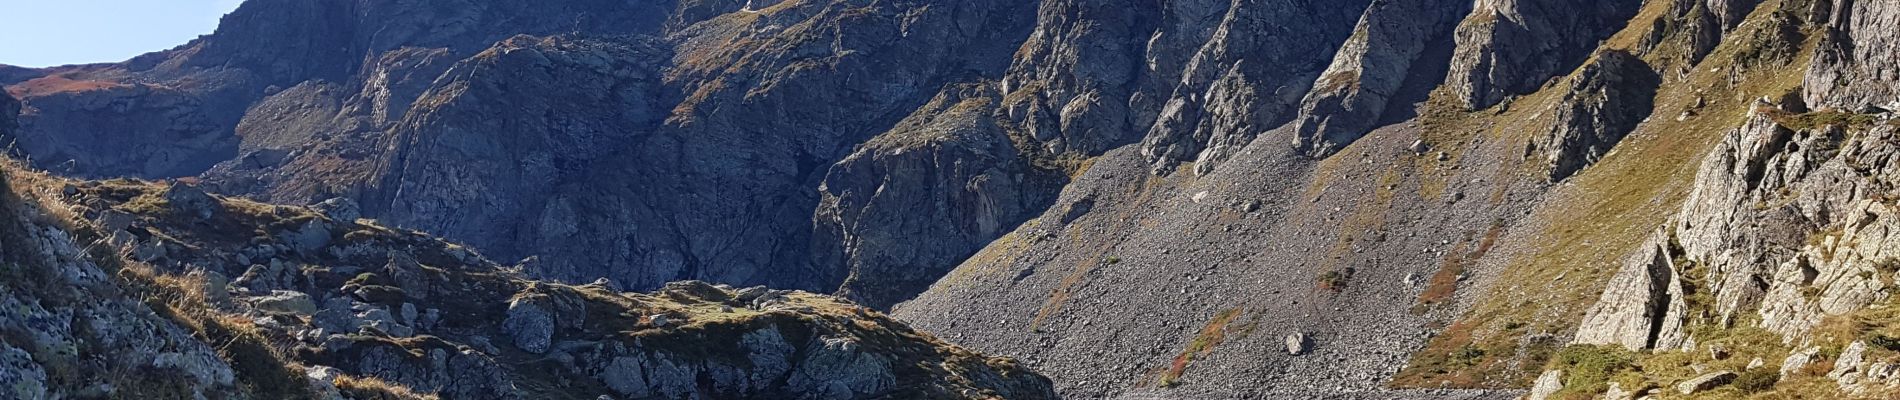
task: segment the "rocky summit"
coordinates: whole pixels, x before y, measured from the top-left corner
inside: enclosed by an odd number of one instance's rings
[[[554,0],[535,2],[316,0],[247,0],[199,39],[121,62],[36,68],[0,66],[0,131],[12,144],[0,234],[0,398],[570,398],[1570,399],[1899,398],[1900,394],[1900,63],[1900,3],[1893,0],[1032,0]]]

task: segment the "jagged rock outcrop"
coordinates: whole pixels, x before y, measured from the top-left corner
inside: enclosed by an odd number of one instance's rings
[[[1682,346],[1688,338],[1683,326],[1687,311],[1686,296],[1681,267],[1674,262],[1675,253],[1668,232],[1659,231],[1625,260],[1622,266],[1610,280],[1601,297],[1580,322],[1572,342],[1577,344],[1620,345],[1630,350],[1671,349]]]
[[[1760,4],[1762,0],[1674,0],[1669,6],[1667,18],[1657,20],[1658,28],[1637,49],[1644,53],[1649,53],[1671,44],[1680,45],[1685,54],[1677,54],[1692,62],[1699,61],[1722,43],[1727,33],[1735,28],[1756,7]],[[1675,37],[1668,37],[1669,33],[1675,33]]]
[[[373,215],[404,226],[422,227],[446,237],[465,238],[478,248],[503,254],[530,254],[542,244],[583,234],[578,215],[601,214],[571,200],[575,184],[588,178],[601,159],[646,138],[667,111],[655,99],[661,80],[652,64],[668,55],[648,44],[578,38],[516,36],[455,65],[417,100],[421,105],[381,143],[398,151],[380,158],[384,164],[368,177],[381,177],[370,200]],[[581,276],[577,271],[534,271],[552,276]],[[531,102],[512,101],[525,98],[537,99]]]
[[[1008,120],[1047,152],[1094,154],[1137,140],[1140,130],[1154,119],[1157,89],[1174,81],[1167,76],[1183,62],[1180,55],[1150,53],[1150,49],[1176,51],[1174,46],[1150,46],[1148,40],[1171,42],[1206,36],[1204,21],[1221,11],[1209,1],[1170,2],[1166,7],[1154,2],[1125,1],[1093,2],[1062,0],[1040,2],[1035,29],[1023,44],[1001,83]],[[1176,27],[1202,31],[1158,33],[1159,17],[1178,22]]]
[[[1900,34],[1891,28],[1900,22],[1900,6],[1889,2],[1865,0],[1841,0],[1821,3],[1831,6],[1818,49],[1815,53],[1803,84],[1807,103],[1816,108],[1832,108],[1853,112],[1900,111],[1900,66],[1892,61],[1900,57]]]
[[[1365,9],[1366,1],[1324,3],[1234,2],[1212,35],[1187,62],[1180,81],[1163,105],[1159,115],[1140,145],[1142,152],[1155,166],[1155,171],[1164,173],[1185,162],[1195,162],[1195,172],[1203,175],[1253,141],[1257,136],[1292,119],[1299,109],[1301,97],[1309,91],[1342,41],[1353,32],[1354,23]]]
[[[815,218],[815,249],[820,264],[844,264],[849,270],[839,294],[873,307],[887,308],[925,289],[965,257],[1045,207],[1061,178],[1058,172],[1035,168],[1023,155],[1035,152],[1017,149],[997,121],[999,94],[989,85],[951,86],[892,130],[873,139],[831,168],[820,188],[822,199]],[[917,238],[933,238],[928,242],[918,242]]]
[[[216,124],[203,108],[202,100],[183,90],[161,85],[138,83],[127,84],[69,79],[59,74],[30,80],[16,85],[27,105],[21,119],[22,134],[15,136],[19,148],[33,157],[37,164],[54,171],[92,176],[182,176],[199,172],[235,152],[237,141],[226,134],[218,133]]]
[[[1725,321],[1759,306],[1763,327],[1791,338],[1815,326],[1823,315],[1847,313],[1872,303],[1879,284],[1869,275],[1886,256],[1876,250],[1885,236],[1879,226],[1883,205],[1863,199],[1894,190],[1884,177],[1896,175],[1889,160],[1896,149],[1885,140],[1895,127],[1884,122],[1861,127],[1822,120],[1849,115],[1830,112],[1798,114],[1798,103],[1792,112],[1759,102],[1745,126],[1730,133],[1702,165],[1695,188],[1678,217],[1678,229],[1687,258],[1708,266],[1707,278],[1716,296],[1716,309]]]
[[[1642,2],[1634,0],[1483,0],[1474,4],[1472,13],[1461,22],[1456,33],[1457,48],[1451,62],[1445,88],[1454,99],[1469,109],[1482,109],[1498,104],[1508,97],[1532,92],[1549,80],[1573,68],[1592,52],[1600,40],[1621,29],[1641,6]]]
[[[75,164],[75,172],[94,175],[202,176],[215,191],[306,204],[343,196],[360,201],[364,216],[444,235],[512,259],[540,255],[536,275],[583,282],[604,276],[638,289],[685,277],[832,291],[850,274],[839,258],[813,256],[843,250],[811,248],[816,186],[831,165],[926,102],[944,85],[976,76],[1000,76],[1032,25],[1033,2],[756,2],[722,1],[636,2],[569,0],[530,5],[437,0],[418,2],[297,2],[258,0],[243,5],[214,33],[187,45],[120,63],[6,74],[15,91],[61,81],[61,87],[150,88],[177,96],[133,99],[148,102],[174,98],[177,120],[193,123],[171,137],[155,133],[151,124],[118,124],[92,131],[193,150],[216,144],[216,152],[173,157],[148,146],[85,156],[112,159]],[[24,137],[76,146],[91,145],[57,121],[117,121],[144,115],[62,105],[57,94],[32,94],[26,104],[60,109],[30,114]],[[76,157],[37,142],[23,149],[39,159]],[[201,164],[156,170],[145,165],[175,158]],[[939,272],[948,264],[918,267]],[[917,237],[918,241],[965,239]]]
[[[1799,337],[1819,325],[1826,316],[1852,313],[1883,301],[1892,295],[1886,282],[1900,268],[1900,255],[1892,252],[1900,239],[1892,235],[1900,225],[1892,219],[1900,217],[1890,205],[1864,200],[1843,211],[1838,233],[1824,233],[1819,242],[1803,248],[1801,252],[1775,268],[1761,307],[1762,326],[1799,344]]]
[[[1434,57],[1449,48],[1450,33],[1468,2],[1443,0],[1373,2],[1361,17],[1351,36],[1342,46],[1302,101],[1293,126],[1296,132],[1296,145],[1312,155],[1326,155],[1357,139],[1387,120],[1386,108],[1406,96],[1415,96],[1421,93],[1401,93],[1408,88],[1413,92],[1437,83],[1439,78],[1428,72],[1417,72],[1413,69],[1432,71],[1445,61]],[[1403,109],[1407,104],[1395,104]]]
[[[1623,51],[1608,51],[1596,55],[1567,80],[1564,96],[1550,111],[1552,122],[1548,130],[1532,140],[1526,151],[1526,157],[1539,157],[1544,161],[1550,181],[1561,181],[1596,161],[1648,117],[1653,107],[1656,87],[1661,84],[1660,78],[1641,60]]]
[[[158,185],[135,181],[79,182],[9,168],[7,182],[17,183],[0,204],[8,269],[0,272],[0,338],[0,378],[9,394],[24,398],[102,396],[413,398],[418,392],[447,399],[612,398],[1055,398],[1049,381],[1002,358],[989,358],[945,343],[876,312],[841,299],[798,291],[740,290],[698,282],[673,283],[654,293],[617,292],[609,283],[577,286],[531,281],[463,247],[415,232],[384,228],[367,221],[339,221],[307,209],[210,196],[221,211],[207,220],[167,196],[185,184]],[[304,231],[321,225],[331,241],[302,249],[285,232]],[[120,257],[143,245],[169,249],[144,261]],[[272,268],[287,271],[287,279],[264,278]],[[102,240],[96,247],[80,246],[78,241]],[[241,274],[246,278],[228,282],[221,277]]]
[[[241,371],[221,356],[232,349],[214,347],[174,320],[156,313],[134,293],[118,286],[109,266],[96,265],[70,233],[44,223],[45,206],[21,200],[15,191],[48,189],[19,186],[9,180],[0,183],[0,242],[0,257],[6,261],[0,268],[0,397],[24,399],[56,398],[68,396],[136,396],[221,397],[260,393],[240,385],[239,379],[270,371]]]
[[[26,97],[28,136],[60,138],[74,121],[183,121],[194,141],[156,142],[97,158],[135,175],[198,175],[208,192],[122,181],[51,187],[110,250],[206,293],[204,304],[312,368],[282,373],[318,392],[362,390],[359,378],[448,397],[1051,397],[1049,384],[1013,364],[945,346],[854,302],[806,293],[671,282],[688,278],[839,293],[984,351],[1021,357],[1070,398],[1513,398],[1568,354],[1615,361],[1622,346],[1635,358],[1694,351],[1698,365],[1646,364],[1629,397],[1671,391],[1685,377],[1734,370],[1738,384],[1764,376],[1745,360],[1777,358],[1773,335],[1810,349],[1782,378],[1808,388],[1843,341],[1864,341],[1865,356],[1834,367],[1850,395],[1893,374],[1879,334],[1826,323],[1868,319],[1891,298],[1892,145],[1890,1],[1630,0],[1366,0],[1338,2],[989,0],[546,2],[252,0],[211,37],[123,63],[38,70],[0,68],[0,81]],[[172,96],[163,111],[51,110],[61,97],[141,86]],[[7,344],[0,382],[64,382],[24,347]],[[165,172],[140,164],[206,148],[208,171]],[[504,269],[476,252],[385,225],[437,232],[518,263]],[[259,205],[211,192],[299,204],[336,200],[315,210]],[[233,383],[204,390],[251,390],[248,366],[230,364]],[[137,139],[164,138],[157,124],[119,129]],[[220,382],[214,368],[189,368],[197,382]]]

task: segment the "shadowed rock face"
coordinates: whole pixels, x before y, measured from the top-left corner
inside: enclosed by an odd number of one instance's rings
[[[20,103],[5,91],[0,91],[0,137],[4,137],[11,140],[18,127],[17,119],[20,109]]]
[[[509,259],[538,255],[540,276],[585,281],[604,275],[641,289],[688,277],[834,292],[855,267],[830,254],[846,251],[840,241],[813,244],[814,214],[820,205],[816,189],[832,165],[927,102],[945,85],[1000,75],[1032,23],[1034,4],[909,1],[892,2],[566,1],[531,6],[443,0],[418,2],[294,2],[258,0],[227,17],[219,32],[179,48],[118,64],[8,73],[14,90],[24,90],[28,113],[21,146],[45,167],[87,176],[202,177],[217,191],[297,204],[349,196],[362,204],[366,216],[455,238]],[[1020,213],[963,206],[944,218],[986,220],[969,228],[975,237],[942,237],[943,253],[915,261],[878,259],[876,268],[897,271],[883,305],[908,297],[977,246],[1022,219]],[[997,165],[1014,163],[1014,142],[1003,140],[1004,148],[983,151],[1012,157]],[[1047,197],[1054,184],[1040,184],[1023,198]],[[932,182],[928,185],[967,186],[970,182]],[[880,273],[856,280],[876,283]],[[936,177],[895,177],[923,182]]]
[[[1413,70],[1433,71],[1446,60],[1433,58],[1433,53],[1444,54],[1448,48],[1451,30],[1465,13],[1464,1],[1421,1],[1374,2],[1362,15],[1350,38],[1342,46],[1330,65],[1313,84],[1313,90],[1301,101],[1299,117],[1294,122],[1298,147],[1313,155],[1325,155],[1342,147],[1387,122],[1387,106],[1403,108],[1423,94],[1418,92],[1436,83],[1437,76]]]
[[[1056,186],[1065,178],[1056,171],[1039,169],[1021,155],[998,122],[1000,97],[992,85],[948,86],[943,93],[889,131],[874,138],[831,168],[820,188],[822,198],[815,223],[814,250],[821,257],[839,257],[837,261],[821,259],[820,264],[838,263],[849,267],[840,295],[883,309],[918,294],[970,254],[1046,207]],[[917,238],[933,238],[931,243],[916,243]]]
[[[122,395],[215,398],[422,399],[418,394],[450,399],[643,398],[804,398],[1055,399],[1050,382],[1007,359],[983,356],[946,343],[847,300],[799,291],[731,287],[692,281],[672,282],[651,293],[621,292],[611,280],[574,286],[530,280],[467,249],[417,232],[391,229],[341,213],[217,197],[180,183],[70,181],[24,171],[9,160],[0,203],[0,256],[8,262],[0,274],[0,365],[6,398],[27,399]]]
[[[1553,123],[1544,136],[1534,140],[1527,150],[1527,157],[1541,157],[1546,161],[1551,181],[1561,181],[1597,160],[1646,118],[1654,107],[1653,98],[1661,79],[1643,61],[1625,52],[1611,51],[1597,55],[1578,70],[1576,77],[1567,81],[1568,88],[1563,98],[1551,111]]]
[[[1547,81],[1572,69],[1597,47],[1598,41],[1621,29],[1643,2],[1633,0],[1595,1],[1563,0],[1485,0],[1475,3],[1473,12],[1457,28],[1457,48],[1445,86],[1455,98],[1469,109],[1481,109],[1496,105],[1507,97],[1532,92]]]

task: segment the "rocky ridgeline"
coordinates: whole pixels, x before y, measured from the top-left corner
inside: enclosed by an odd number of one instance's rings
[[[624,292],[610,280],[575,286],[527,280],[517,267],[499,266],[469,249],[414,232],[382,228],[344,199],[308,208],[277,206],[213,196],[183,182],[164,185],[125,180],[94,182],[62,180],[9,169],[14,191],[8,193],[0,299],[0,384],[9,398],[168,396],[216,398],[393,398],[438,396],[445,399],[592,398],[1055,398],[1048,380],[1001,358],[989,358],[941,342],[868,308],[828,296],[758,287],[740,289],[692,281],[674,282],[652,293]]]
[[[1892,31],[1865,24],[1892,17],[1900,8],[1880,2],[1846,2],[1815,10],[1823,48],[1814,54],[1800,91],[1752,101],[1740,127],[1728,131],[1701,162],[1692,189],[1680,210],[1627,259],[1576,333],[1575,343],[1617,345],[1630,350],[1731,351],[1734,347],[1755,346],[1764,357],[1785,357],[1774,374],[1781,380],[1828,379],[1846,395],[1869,398],[1892,397],[1900,379],[1893,374],[1889,315],[1895,274],[1900,271],[1894,203],[1897,193],[1900,118],[1888,103],[1899,86],[1889,80],[1871,79],[1843,86],[1831,80],[1891,67],[1891,58],[1877,55],[1894,47]],[[1777,340],[1767,343],[1697,342],[1723,336],[1711,332],[1760,330]],[[1727,382],[1717,382],[1706,387],[1684,384],[1682,393],[1718,388]],[[1861,58],[1844,59],[1840,48],[1864,49]],[[1774,369],[1775,363],[1754,363],[1746,367]]]
[[[91,225],[152,227],[96,235],[161,278],[231,281],[232,297],[201,308],[243,317],[288,358],[421,391],[490,391],[501,380],[534,394],[553,393],[544,370],[607,394],[685,393],[662,377],[692,375],[713,391],[812,389],[787,379],[755,390],[757,366],[820,364],[868,376],[825,394],[884,387],[880,364],[809,356],[835,349],[892,349],[876,337],[912,335],[839,301],[797,293],[792,326],[728,289],[668,284],[683,278],[839,294],[976,349],[1019,357],[1072,398],[1456,398],[1539,397],[1736,396],[1773,391],[1788,395],[1889,397],[1900,324],[1892,315],[1893,112],[1899,109],[1894,2],[1873,0],[1095,1],[559,1],[529,3],[252,0],[226,19],[216,35],[118,64],[0,70],[0,83],[23,98],[21,150],[43,168],[80,175],[197,176],[213,192],[302,205],[343,197],[318,214],[130,183],[81,184],[61,199],[104,199],[80,212]],[[940,352],[956,393],[1047,395],[1014,379],[1014,366]],[[735,348],[788,348],[793,357],[687,351],[659,357],[667,332],[701,332]],[[376,224],[421,229],[511,260],[521,276],[624,286],[533,283],[453,247]],[[272,217],[212,230],[159,217],[219,224],[232,208]],[[890,361],[896,383],[943,364]],[[169,364],[204,358],[187,346],[162,350]],[[61,382],[63,367],[42,367],[45,382]]]
[[[1007,139],[1005,149],[980,149],[997,173],[956,170],[956,163],[883,172],[838,164],[875,136],[907,134],[895,125],[951,85],[978,84],[1002,73],[1034,17],[1033,3],[1011,1],[787,2],[716,0],[641,2],[566,0],[529,5],[436,0],[422,2],[254,0],[227,16],[217,32],[179,47],[120,63],[8,71],[0,84],[21,95],[26,109],[19,147],[41,168],[78,176],[201,177],[214,192],[301,205],[343,196],[359,202],[365,215],[469,244],[509,260],[539,256],[533,276],[585,282],[604,275],[635,289],[653,289],[676,279],[698,279],[842,293],[879,308],[912,296],[1055,190],[1048,178],[1017,176],[1030,165]],[[912,181],[906,190],[949,189],[983,200],[1022,193],[1020,204],[945,206],[930,223],[959,220],[957,228],[886,230],[880,224],[832,223],[833,214],[883,214],[867,193],[833,193],[851,210],[821,209],[817,188],[829,175],[840,189],[890,179]],[[910,254],[869,254],[859,243],[880,243],[881,237],[940,246]],[[1004,137],[1001,130],[988,130],[984,142]],[[903,271],[886,282],[881,271]]]

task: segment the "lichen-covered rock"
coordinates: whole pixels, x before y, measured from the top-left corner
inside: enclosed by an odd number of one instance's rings
[[[1545,400],[1564,388],[1562,370],[1549,370],[1541,374],[1534,383],[1530,391],[1527,395],[1526,400]]]
[[[37,399],[46,397],[48,388],[46,373],[40,365],[32,359],[31,355],[25,351],[0,343],[0,390],[11,398],[22,399]]]
[[[174,183],[167,186],[162,196],[167,201],[173,212],[179,215],[200,220],[207,220],[213,217],[221,208],[221,204],[198,186],[184,183]]]

